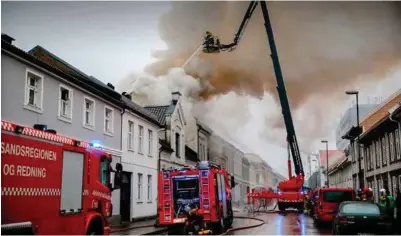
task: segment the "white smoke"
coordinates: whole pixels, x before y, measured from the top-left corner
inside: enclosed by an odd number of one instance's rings
[[[200,90],[200,85],[199,80],[192,77],[186,74],[184,70],[180,68],[170,68],[167,75],[161,76],[155,76],[145,73],[141,74],[135,78],[132,79],[132,83],[131,88],[127,89],[127,92],[132,94],[133,97],[140,100],[136,101],[142,105],[164,105],[168,104],[171,100],[171,93],[177,91],[181,93],[183,97],[185,97],[189,99],[197,94]]]

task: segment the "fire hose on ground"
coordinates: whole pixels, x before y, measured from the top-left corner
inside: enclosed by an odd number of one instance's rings
[[[253,220],[261,222],[260,223],[253,225],[238,227],[233,227],[227,230],[222,234],[219,235],[225,235],[229,233],[230,232],[242,230],[259,227],[266,223],[265,222],[265,221],[261,219],[253,217],[238,216],[234,216],[234,219],[248,219]],[[141,228],[154,227],[154,224],[149,224],[151,225],[135,226],[134,226],[122,228],[111,229],[111,233],[117,233],[132,230]],[[165,230],[166,229],[161,229],[160,232]]]

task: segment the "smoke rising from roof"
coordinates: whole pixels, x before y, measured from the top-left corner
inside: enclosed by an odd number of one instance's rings
[[[304,148],[309,149],[312,141],[327,134],[330,124],[324,118],[340,112],[338,108],[344,101],[345,97],[343,91],[356,86],[361,87],[366,83],[378,82],[384,79],[389,71],[401,66],[401,18],[400,3],[392,2],[269,2],[268,5],[281,64],[296,128],[301,143],[306,142]],[[195,106],[194,112],[205,118],[208,124],[225,127],[229,129],[237,128],[232,133],[242,132],[242,136],[257,135],[260,144],[260,137],[276,142],[278,133],[282,138],[281,146],[285,140],[282,118],[279,107],[264,96],[271,93],[277,101],[275,77],[273,71],[268,44],[260,7],[258,7],[249,23],[236,51],[216,54],[201,54],[185,68],[187,74],[199,79],[199,87],[191,87],[200,89]],[[230,43],[245,13],[249,2],[216,2],[172,2],[172,9],[160,18],[160,36],[167,44],[169,50],[153,52],[157,61],[146,68],[146,72],[162,80],[161,76],[171,73],[169,69],[181,66],[197,48],[207,30],[217,35],[222,43]],[[258,121],[257,131],[252,130],[247,133],[244,129],[255,115],[262,115],[265,122]],[[249,108],[250,99],[235,95],[231,92],[249,95],[261,100],[258,109]],[[266,113],[260,109],[270,109],[274,110]],[[242,105],[236,104],[242,100]]]

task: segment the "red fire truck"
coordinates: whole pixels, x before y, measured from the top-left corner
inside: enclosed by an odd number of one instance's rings
[[[233,220],[232,199],[231,188],[235,185],[234,178],[222,167],[206,161],[200,162],[196,167],[187,167],[179,169],[162,170],[159,174],[158,183],[159,190],[158,193],[158,200],[159,224],[167,227],[174,232],[178,232],[183,228],[186,217],[185,207],[189,206],[193,208],[203,209],[204,215],[204,221],[217,232],[221,232],[224,227],[231,227]]]
[[[110,224],[107,219],[111,214],[112,210],[111,199],[111,191],[120,187],[122,164],[116,164],[116,171],[111,168],[111,155],[95,147],[90,143],[59,135],[53,130],[47,129],[47,125],[36,125],[32,128],[1,120],[1,165],[2,169],[1,182],[2,194],[1,198],[2,204],[1,220],[2,226],[2,234],[97,234],[110,234]],[[112,171],[116,172],[113,189],[109,176]]]

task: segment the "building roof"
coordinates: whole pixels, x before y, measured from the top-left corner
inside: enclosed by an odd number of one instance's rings
[[[87,75],[78,69],[66,62],[49,51],[40,46],[37,46],[30,50],[28,53],[20,49],[3,39],[3,36],[1,46],[3,50],[16,56],[20,57],[37,66],[65,79],[74,84],[101,97],[106,99],[116,105],[122,107],[127,108],[147,120],[160,126],[160,124],[155,116],[137,104],[126,98],[113,89],[94,77]]]
[[[185,160],[187,160],[195,162],[199,162],[198,154],[196,152],[186,145],[185,146]]]
[[[107,99],[117,105],[123,106],[123,104],[120,100],[121,95],[113,90],[108,89],[106,85],[100,86],[93,81],[88,79],[83,79],[75,77],[71,73],[67,73],[66,70],[63,70],[43,59],[39,57],[37,57],[22,50],[2,39],[1,47],[3,52],[10,54],[19,59],[25,60],[37,67],[44,69],[57,76],[61,77],[66,80],[82,88],[106,99]]]
[[[121,95],[113,89],[94,77],[86,74],[81,71],[49,51],[38,45],[29,51],[28,50],[28,54],[32,55],[50,65],[60,70],[69,75],[84,81],[90,84],[95,87],[104,91],[117,99],[120,99]]]
[[[165,126],[166,124],[166,117],[168,113],[170,105],[165,105],[167,106],[148,106],[144,107],[145,109],[149,111],[157,117],[157,121],[162,125],[160,126]]]
[[[363,128],[363,132],[366,132],[370,130],[372,126],[373,126],[378,122],[382,121],[388,117],[389,116],[388,111],[388,110],[396,104],[400,102],[401,102],[401,89],[398,90],[398,91],[390,95],[387,99],[377,106],[368,114],[361,120],[360,124]]]
[[[122,96],[121,99],[126,105],[130,110],[146,119],[151,122],[159,126],[162,126],[159,121],[157,116],[156,116],[152,113],[146,109],[137,104],[128,98],[124,96]]]

